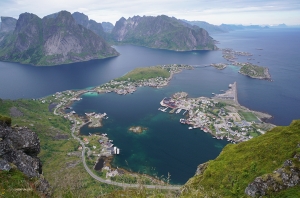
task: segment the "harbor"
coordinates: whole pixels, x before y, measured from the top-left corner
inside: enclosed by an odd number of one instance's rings
[[[181,124],[188,125],[188,130],[199,129],[206,133],[211,133],[213,138],[223,140],[224,138],[233,143],[246,141],[251,139],[264,133],[268,129],[273,127],[270,124],[269,127],[265,128],[267,124],[262,122],[261,118],[268,115],[262,115],[261,113],[252,111],[239,105],[237,97],[237,84],[235,81],[233,84],[229,84],[229,88],[227,91],[221,90],[220,91],[225,93],[217,94],[213,94],[212,98],[203,97],[195,98],[188,98],[186,92],[180,92],[176,93],[171,97],[165,97],[160,103],[161,107],[158,109],[163,110],[170,108],[170,113],[174,113],[179,114],[183,109],[184,111],[185,118],[180,118],[179,121]],[[189,113],[186,115],[185,115],[187,111]]]

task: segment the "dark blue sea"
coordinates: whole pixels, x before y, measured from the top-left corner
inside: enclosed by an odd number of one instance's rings
[[[163,89],[141,88],[132,95],[121,96],[114,94],[84,95],[82,101],[74,103],[74,110],[80,114],[93,111],[109,114],[109,119],[105,120],[103,128],[91,129],[86,127],[82,129],[81,133],[105,132],[121,150],[121,154],[114,158],[113,165],[138,172],[143,172],[160,177],[170,174],[172,183],[183,183],[194,174],[197,165],[216,157],[227,142],[214,139],[209,135],[199,130],[188,130],[186,125],[181,125],[178,121],[183,115],[163,113],[157,110],[161,99],[166,96],[170,96],[178,91],[187,91],[190,97],[205,96],[210,97],[212,92],[217,93],[221,90],[226,90],[229,83],[237,81],[239,103],[251,109],[268,113],[274,116],[269,122],[279,125],[288,125],[294,119],[300,119],[300,94],[299,90],[300,80],[300,52],[298,48],[300,44],[300,29],[268,29],[264,30],[238,31],[229,33],[212,35],[213,38],[219,41],[218,48],[232,48],[238,51],[252,52],[254,60],[250,61],[257,65],[269,67],[273,82],[248,78],[238,73],[238,68],[231,66],[222,71],[211,67],[201,67],[175,75],[169,85]],[[165,50],[160,50],[128,45],[126,46],[114,46],[121,55],[113,58],[49,67],[37,67],[15,63],[0,62],[0,98],[6,99],[29,98],[37,98],[70,89],[83,89],[99,85],[120,76],[137,67],[144,67],[153,65],[178,63],[196,65],[206,65],[212,63],[225,62],[220,51],[205,51],[177,52]],[[147,132],[138,135],[127,131],[131,125],[140,125],[148,128]],[[239,57],[239,61],[246,61],[247,57]]]

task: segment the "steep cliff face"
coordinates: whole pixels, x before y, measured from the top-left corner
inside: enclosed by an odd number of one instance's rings
[[[51,195],[51,191],[49,183],[43,178],[42,173],[42,165],[40,160],[37,156],[40,151],[40,142],[37,134],[25,127],[9,127],[4,123],[0,123],[0,170],[10,171],[12,169],[12,165],[17,167],[17,169],[24,173],[27,177],[32,178],[36,178],[36,180],[34,188],[47,197]]]
[[[300,186],[300,120],[292,122],[290,126],[282,127],[276,127],[265,134],[245,142],[234,145],[230,144],[226,146],[217,158],[206,163],[199,165],[196,174],[182,187],[182,197],[246,197],[250,196],[255,197],[265,196],[276,197],[280,192],[280,197],[298,197]]]
[[[215,45],[213,40],[205,30],[201,28],[192,27],[188,27],[182,24],[183,23],[175,18],[171,18],[164,15],[155,17],[145,16],[144,17],[136,16],[126,19],[122,17],[116,24],[112,31],[112,35],[115,40],[119,42],[145,46],[153,48],[176,50],[182,51],[187,50],[214,50],[218,48]]]
[[[56,65],[60,64],[85,61],[95,59],[110,57],[118,55],[118,53],[112,48],[100,37],[93,32],[76,23],[74,19],[70,13],[66,11],[62,11],[52,16],[48,16],[41,19],[36,15],[28,13],[21,14],[17,22],[16,27],[12,35],[6,38],[2,43],[2,48],[0,51],[0,60],[11,61],[33,64],[34,65]]]

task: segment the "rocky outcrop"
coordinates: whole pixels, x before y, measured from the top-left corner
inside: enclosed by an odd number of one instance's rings
[[[185,25],[179,20],[163,15],[155,17],[147,16],[139,17],[141,16],[135,16],[126,20],[123,16],[117,23],[111,33],[116,42],[126,43],[144,46],[154,48],[166,49],[182,51],[193,50],[213,50],[217,49],[212,38],[211,38],[206,30],[199,28],[195,26],[191,27]]]
[[[61,11],[61,12],[45,17],[42,19],[35,15],[34,14],[26,13],[21,14],[17,22],[16,27],[13,33],[13,36],[5,38],[2,42],[2,46],[0,50],[0,60],[18,62],[36,65],[56,65],[77,62],[87,61],[89,60],[110,57],[118,55],[118,53],[106,43],[103,39],[93,32],[80,25],[78,25],[70,13],[66,11]]]
[[[210,162],[208,162],[198,165],[195,175],[199,175],[203,174],[207,167],[209,163]]]
[[[300,159],[300,154],[296,154],[293,159],[286,160],[281,168],[278,169],[271,174],[263,175],[265,176],[258,177],[250,184],[248,186],[245,190],[245,194],[249,195],[247,196],[255,197],[268,195],[268,193],[278,192],[286,189],[300,184],[300,169],[299,165]]]
[[[8,33],[14,31],[14,28],[15,30],[17,20],[11,17],[5,17],[1,16],[1,25],[0,32],[3,32]]]
[[[37,134],[33,132],[29,129],[25,127],[9,127],[3,122],[0,126],[0,170],[9,171],[12,167],[10,163],[17,167],[23,173],[30,178],[37,178],[36,182],[35,187],[44,196],[49,197],[51,194],[51,189],[49,183],[43,178],[42,173],[42,165],[40,160],[37,156],[40,151],[40,142]]]
[[[25,174],[30,177],[35,177],[42,173],[42,166],[40,161],[37,156],[40,151],[40,143],[38,138],[36,134],[27,128],[25,127],[15,127],[17,128],[6,127],[1,125],[0,128],[1,139],[0,144],[0,157],[8,162],[15,164],[18,168],[20,170]]]

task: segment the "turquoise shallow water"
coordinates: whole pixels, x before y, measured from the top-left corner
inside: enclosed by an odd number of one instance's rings
[[[298,49],[300,45],[300,29],[270,29],[261,31],[237,31],[224,34],[212,35],[214,39],[220,41],[219,47],[249,52],[253,54],[253,59],[249,62],[263,66],[269,67],[273,82],[257,80],[238,74],[236,67],[229,67],[224,70],[217,70],[211,67],[199,68],[192,71],[183,71],[180,75],[175,75],[169,86],[161,89],[142,88],[132,95],[124,96],[113,94],[96,95],[92,94],[83,96],[83,100],[74,104],[76,112],[82,113],[92,111],[108,113],[109,119],[104,121],[104,127],[97,129],[83,128],[82,133],[102,131],[108,133],[110,138],[114,140],[116,145],[121,148],[121,155],[115,158],[114,164],[136,171],[144,171],[150,174],[167,175],[170,171],[172,182],[177,183],[183,183],[194,174],[197,165],[210,159],[214,159],[219,153],[226,142],[216,140],[199,130],[188,130],[186,126],[178,124],[179,115],[171,116],[158,111],[159,102],[164,96],[169,96],[178,91],[187,91],[191,97],[204,96],[211,96],[212,92],[217,93],[221,90],[226,90],[230,82],[238,81],[238,97],[239,103],[251,109],[270,113],[274,117],[271,122],[278,125],[287,125],[294,119],[300,119],[300,94],[299,90],[300,78],[300,55]],[[124,74],[137,67],[143,67],[161,64],[169,64],[178,63],[194,65],[206,65],[212,63],[225,62],[220,51],[177,52],[165,50],[160,50],[134,46],[115,46],[120,56],[103,60],[98,60],[51,67],[36,67],[14,63],[0,62],[0,98],[6,99],[27,98],[36,98],[41,97],[69,89],[79,89],[90,88],[107,82]],[[127,131],[130,125],[143,124],[150,129],[145,134],[137,135]],[[238,61],[247,61],[247,57],[238,57]],[[260,47],[264,50],[255,50]]]
[[[146,173],[153,176],[164,177],[170,174],[172,183],[181,184],[186,182],[195,172],[197,165],[211,159],[216,157],[227,142],[214,139],[209,135],[198,129],[189,130],[187,125],[180,124],[179,119],[185,116],[181,114],[171,114],[158,111],[160,101],[166,94],[171,92],[174,87],[170,86],[169,88],[160,89],[148,88],[141,88],[132,95],[121,96],[113,93],[96,95],[86,94],[82,96],[83,100],[78,102],[74,103],[73,108],[80,116],[87,112],[91,112],[95,111],[101,113],[107,112],[109,119],[103,121],[103,127],[93,129],[86,127],[82,128],[81,133],[85,134],[98,132],[103,133],[107,133],[110,139],[114,140],[114,144],[121,149],[121,154],[114,158],[113,165],[127,169],[135,172]],[[132,126],[142,126],[149,129],[141,134],[133,133],[127,130]]]

